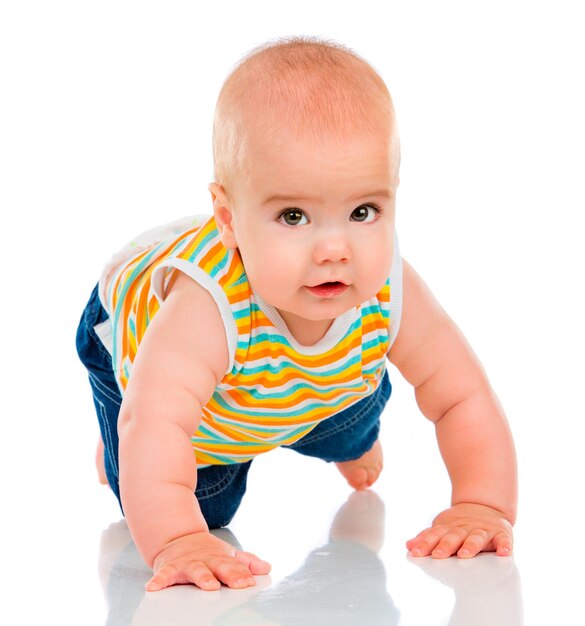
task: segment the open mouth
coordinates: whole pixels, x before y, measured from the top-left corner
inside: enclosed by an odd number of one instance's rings
[[[333,297],[341,294],[346,291],[349,286],[339,281],[335,281],[333,282],[326,282],[312,287],[308,287],[309,291],[315,295],[322,297]]]

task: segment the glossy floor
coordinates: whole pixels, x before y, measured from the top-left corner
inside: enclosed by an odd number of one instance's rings
[[[413,625],[517,626],[539,623],[578,624],[581,609],[580,554],[571,551],[571,536],[578,536],[583,503],[542,480],[548,473],[545,464],[527,463],[520,518],[516,528],[515,556],[504,558],[487,553],[471,560],[410,558],[403,543],[422,529],[448,503],[449,482],[438,454],[431,426],[422,418],[398,395],[385,416],[382,434],[386,466],[374,490],[358,493],[349,488],[333,466],[280,449],[256,460],[250,472],[248,493],[230,528],[219,532],[226,540],[273,563],[271,575],[257,578],[257,586],[246,590],[201,591],[191,586],[178,586],[150,594],[143,590],[150,573],[137,552],[110,490],[98,484],[88,458],[67,459],[81,469],[68,477],[68,488],[36,489],[34,498],[25,498],[19,490],[20,512],[4,551],[5,563],[17,566],[3,568],[5,600],[2,606],[11,623],[31,624],[52,615],[59,623],[114,626],[167,624],[226,625]],[[22,546],[27,544],[35,558],[22,558]],[[45,480],[52,483],[56,478],[49,473]]]
[[[514,559],[483,555],[473,561],[413,559],[384,550],[385,507],[380,497],[371,491],[351,494],[330,522],[328,534],[312,548],[296,549],[296,563],[285,567],[280,550],[270,543],[289,543],[295,535],[282,536],[280,532],[265,534],[271,538],[258,548],[277,557],[275,572],[270,576],[258,577],[256,588],[240,591],[223,588],[218,592],[208,594],[186,586],[176,587],[157,593],[145,593],[144,585],[150,574],[137,553],[124,521],[111,525],[102,535],[99,560],[99,568],[108,614],[108,624],[199,624],[240,626],[246,624],[344,625],[411,624],[461,624],[510,626],[524,623],[520,575]],[[224,530],[219,535],[240,548],[236,535]]]

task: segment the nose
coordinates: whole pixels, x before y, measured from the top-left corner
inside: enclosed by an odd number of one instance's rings
[[[345,233],[340,229],[328,229],[320,233],[313,246],[313,259],[317,264],[321,264],[329,262],[348,262],[351,258],[351,251],[348,240]]]

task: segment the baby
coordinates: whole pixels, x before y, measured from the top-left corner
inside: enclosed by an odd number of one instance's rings
[[[439,446],[452,482],[452,504],[406,546],[414,556],[470,558],[485,550],[511,555],[517,496],[515,451],[506,418],[475,355],[414,269],[400,257],[395,231],[395,205],[399,176],[400,148],[392,100],[382,79],[363,58],[338,44],[297,37],[259,47],[242,60],[227,79],[218,98],[213,137],[215,180],[210,186],[214,215],[181,220],[143,235],[109,262],[82,316],[77,336],[78,353],[88,370],[102,437],[98,450],[98,468],[118,499],[139,552],[155,572],[145,588],[152,591],[187,582],[206,590],[252,587],[255,575],[268,574],[271,565],[251,553],[238,551],[208,531],[229,524],[244,495],[247,473],[254,457],[281,445],[333,463],[354,489],[368,489],[382,470],[382,450],[378,439],[379,419],[391,390],[385,363],[388,358],[413,386],[421,412],[435,424]]]

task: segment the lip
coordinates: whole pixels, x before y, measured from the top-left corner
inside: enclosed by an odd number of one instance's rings
[[[344,293],[350,286],[338,281],[336,282],[330,282],[324,283],[314,286],[307,286],[307,289],[314,295],[321,298],[329,298],[338,296]]]

